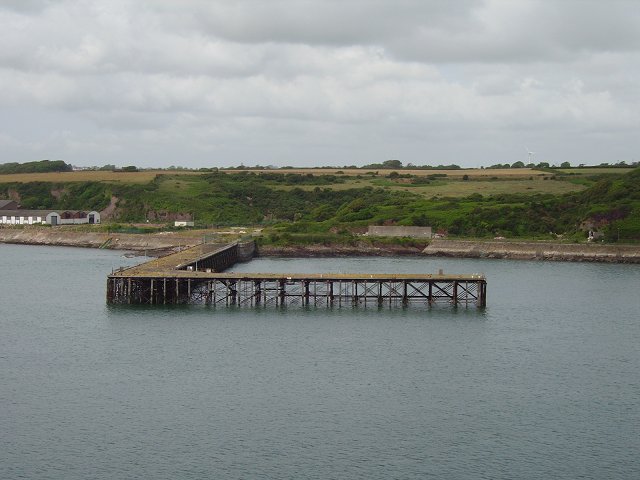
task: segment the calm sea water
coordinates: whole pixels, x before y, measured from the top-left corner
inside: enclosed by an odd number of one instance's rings
[[[438,308],[278,308],[106,307],[105,276],[115,267],[140,261],[110,251],[0,245],[2,262],[0,324],[0,479],[198,479],[202,478],[381,479],[397,478],[508,479],[640,478],[640,270],[639,266],[438,259],[259,259],[235,269],[246,271],[436,272],[440,268],[451,273],[484,273],[489,277],[487,310]]]

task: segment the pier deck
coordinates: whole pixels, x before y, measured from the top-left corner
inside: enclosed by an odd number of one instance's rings
[[[419,304],[428,306],[443,303],[455,306],[486,307],[486,278],[480,274],[462,275],[428,274],[262,273],[245,273],[221,272],[241,260],[246,260],[248,255],[246,245],[236,244],[226,245],[202,245],[137,266],[113,272],[107,279],[107,302],[113,304],[180,304],[197,303],[210,305],[243,306],[274,305],[278,306],[293,305],[398,305]],[[249,257],[254,253],[251,248]]]
[[[169,255],[151,260],[142,264],[118,271],[112,274],[118,276],[124,275],[129,276],[143,276],[147,275],[156,276],[162,276],[167,274],[167,272],[179,272],[184,269],[185,275],[193,272],[185,270],[187,266],[194,265],[200,260],[215,256],[229,249],[231,245],[225,244],[200,244]]]

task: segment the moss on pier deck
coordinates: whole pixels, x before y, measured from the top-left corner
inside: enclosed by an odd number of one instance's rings
[[[112,276],[126,276],[137,277],[135,276],[153,277],[174,276],[179,273],[190,274],[197,273],[189,271],[179,270],[181,266],[196,262],[199,259],[212,254],[218,250],[225,249],[228,245],[224,244],[200,244],[181,251],[148,261],[142,264],[132,267],[113,272]]]

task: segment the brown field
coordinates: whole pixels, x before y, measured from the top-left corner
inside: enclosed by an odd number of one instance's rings
[[[0,175],[0,183],[7,183],[50,182],[54,183],[71,182],[85,182],[92,181],[114,183],[132,183],[139,184],[151,182],[158,174],[186,175],[187,174],[197,175],[201,173],[197,172],[185,171],[184,170],[174,171],[148,170],[150,171],[130,172],[90,171],[62,172],[34,173],[24,174],[12,174]]]
[[[285,174],[289,173],[298,174],[329,175],[334,175],[341,171],[345,176],[369,175],[376,173],[381,176],[389,175],[390,173],[395,171],[400,174],[408,174],[418,176],[427,176],[435,174],[444,174],[451,178],[461,178],[465,175],[472,177],[507,177],[512,178],[551,175],[547,173],[528,168],[514,169],[463,169],[443,170],[401,169],[397,170],[391,169],[341,169],[337,168],[333,169],[315,168],[296,168],[292,169],[285,169],[273,170],[269,169],[261,170],[222,170],[227,173],[247,172],[266,173],[280,173]]]

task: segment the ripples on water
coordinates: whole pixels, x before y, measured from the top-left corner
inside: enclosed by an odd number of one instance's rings
[[[489,280],[487,309],[350,308],[126,308],[105,306],[105,277],[111,268],[138,261],[106,251],[0,245],[3,256],[0,352],[0,478],[318,478],[639,478],[640,328],[638,324],[640,269],[636,266],[438,259],[260,259],[236,268],[245,271],[315,271],[416,272],[485,273]]]

